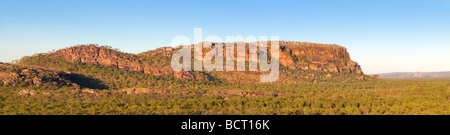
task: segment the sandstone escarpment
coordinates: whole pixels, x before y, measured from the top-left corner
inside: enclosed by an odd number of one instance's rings
[[[324,72],[343,73],[350,73],[363,74],[361,67],[359,64],[351,60],[350,56],[346,48],[338,45],[330,44],[323,44],[315,43],[301,42],[279,41],[280,49],[280,65],[284,66],[290,69],[309,70]],[[177,48],[164,47],[158,49],[146,52],[145,55],[162,56],[170,58]],[[203,42],[202,45],[208,44],[213,47],[209,48],[203,48],[202,51],[203,56],[207,54],[217,43],[207,42]],[[246,61],[250,60],[249,59],[249,43],[242,43],[246,45],[245,50]],[[237,55],[237,47],[234,50],[234,55]],[[223,53],[226,58],[226,49],[224,48],[224,53]],[[197,59],[202,59],[201,55],[200,57],[194,57]],[[259,42],[255,42],[254,45],[259,45]],[[270,41],[266,44],[271,45]],[[232,44],[237,45],[237,42]],[[229,43],[224,43],[225,45]],[[193,48],[193,45],[190,46]]]
[[[238,71],[214,72],[201,71],[203,72],[191,71],[185,71],[177,72],[172,70],[171,65],[171,60],[174,53],[178,51],[181,47],[171,48],[173,47],[164,47],[138,54],[134,54],[124,53],[107,46],[100,46],[99,45],[81,45],[59,50],[53,53],[35,56],[36,57],[57,58],[66,62],[77,63],[86,63],[129,70],[159,76],[173,76],[179,79],[216,80],[223,82],[236,84],[249,83],[255,83],[260,82],[259,76],[264,72],[240,72]],[[303,83],[332,80],[346,82],[364,80],[363,73],[360,65],[351,60],[346,48],[338,45],[323,44],[300,42],[294,42],[280,41],[280,58],[280,76],[277,82]],[[212,49],[216,47],[217,43],[205,42],[201,44],[210,44],[212,48],[203,48],[202,56],[194,56],[194,53],[190,56],[194,59],[200,59]],[[260,45],[259,41],[252,43],[245,43],[245,50],[246,63],[249,59],[249,45]],[[14,74],[2,74],[4,80],[12,80]],[[45,65],[27,62],[25,58],[24,64],[37,65],[47,67]],[[236,47],[234,53],[234,58],[238,54]],[[226,58],[226,48],[224,48],[224,58]],[[191,45],[192,53],[195,50],[193,45]],[[58,71],[58,69],[50,68],[50,69]],[[64,68],[67,70],[72,71],[71,69]],[[270,46],[271,42],[266,43]],[[352,74],[351,77],[346,74]],[[47,61],[45,58],[41,60]],[[225,44],[230,46],[230,43]],[[271,55],[269,50],[269,57]]]
[[[164,63],[157,63],[146,61],[141,59],[137,56],[133,54],[129,54],[118,51],[105,46],[99,46],[91,44],[92,45],[82,45],[56,51],[55,54],[63,57],[70,62],[83,63],[99,64],[99,65],[115,67],[122,69],[126,69],[145,73],[159,76],[163,75],[174,76],[178,78],[189,78],[187,79],[201,78],[200,76],[196,76],[189,72],[175,72],[171,70],[170,65]]]
[[[291,42],[282,41],[280,44],[280,64],[289,68],[294,69],[298,69],[319,71],[341,73],[341,72],[352,73],[363,74],[361,67],[359,64],[351,60],[346,48],[341,46],[335,45],[319,44],[315,43],[295,42]]]
[[[345,82],[366,80],[366,78],[362,76],[363,74],[361,67],[359,64],[351,60],[350,56],[346,48],[338,45],[313,43],[280,41],[279,43],[280,47],[280,66],[286,68],[282,68],[280,74],[279,82],[304,83],[332,80]],[[208,72],[208,74],[221,81],[235,84],[244,83],[252,83],[259,82],[260,73],[250,72]],[[180,47],[175,48],[166,47],[160,48],[143,53],[142,55],[158,57],[166,57],[169,61],[172,56]],[[210,42],[202,42],[203,46],[208,45],[212,48],[202,48],[202,56],[194,56],[192,53],[192,58],[197,59],[201,59],[214,48],[216,47],[218,43]],[[250,43],[237,42],[233,43],[224,43],[224,45],[239,44],[245,44],[245,54],[246,62],[249,62],[249,45],[259,45],[259,42]],[[237,47],[234,47],[234,56],[236,59],[237,53]],[[223,50],[224,58],[226,57],[226,49],[224,46]],[[194,45],[190,45],[193,53],[194,49]],[[272,42],[270,41],[266,43],[270,46]],[[355,74],[350,77],[348,74]]]

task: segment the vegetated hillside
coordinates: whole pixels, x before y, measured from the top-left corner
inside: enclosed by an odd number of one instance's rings
[[[173,71],[170,64],[172,55],[181,47],[174,48],[164,47],[138,54],[131,54],[122,52],[107,46],[92,45],[80,45],[55,51],[50,53],[40,54],[22,58],[17,64],[24,66],[40,68],[50,70],[76,73],[92,80],[87,82],[80,82],[88,88],[105,89],[140,88],[163,87],[196,87],[192,84],[214,84],[223,83],[240,84],[259,83],[260,72],[239,72],[235,71],[231,72],[208,72],[204,71],[200,72],[186,71],[177,72]],[[332,82],[347,82],[369,80],[374,78],[362,74],[361,66],[351,60],[349,55],[345,48],[341,46],[298,42],[280,42],[280,76],[277,83],[309,83]],[[209,49],[204,49],[205,54]],[[248,51],[246,55],[248,57]]]
[[[389,73],[385,73],[379,74],[380,78],[393,79],[402,79],[419,78],[450,78],[450,71],[446,72],[403,72]]]
[[[97,89],[112,89],[135,88],[133,87],[142,88],[172,88],[174,89],[182,87],[189,87],[193,86],[200,85],[216,84],[216,82],[205,80],[179,79],[173,76],[158,76],[144,73],[137,71],[133,71],[126,69],[116,68],[118,67],[104,66],[99,64],[83,63],[75,63],[67,61],[61,57],[56,57],[52,54],[39,54],[29,57],[25,57],[17,64],[26,66],[31,67],[37,67],[44,68],[49,70],[70,72],[76,74],[82,75],[86,78],[82,79],[78,79],[84,88]],[[200,75],[200,73],[194,72],[194,74]]]
[[[136,71],[159,76],[165,75],[170,76],[174,76],[178,78],[186,78],[191,79],[195,78],[200,79],[207,79],[202,76],[196,76],[189,72],[175,72],[171,70],[170,65],[166,62],[170,62],[169,59],[165,59],[158,57],[152,57],[152,61],[145,61],[145,57],[140,59],[137,55],[125,53],[110,48],[105,46],[87,45],[83,45],[59,50],[52,54],[54,58],[55,57],[61,57],[68,61],[75,63],[85,63],[98,64],[104,66],[112,67],[116,67],[121,69],[125,69],[133,71]]]

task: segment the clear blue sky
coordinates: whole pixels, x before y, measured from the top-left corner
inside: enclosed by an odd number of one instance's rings
[[[450,71],[450,0],[312,0],[294,1],[278,0],[274,1],[248,0],[237,1],[231,0],[212,1],[158,0],[153,1],[129,0],[116,1],[112,0],[0,0],[0,61],[9,62],[23,56],[50,51],[78,44],[96,43],[102,45],[108,45],[126,52],[137,53],[163,46],[169,46],[172,38],[178,35],[193,36],[193,29],[197,27],[203,28],[203,36],[216,35],[221,37],[241,35],[245,37],[250,35],[259,36],[279,36],[281,40],[316,42],[321,43],[334,43],[347,47],[353,60],[361,64],[365,73],[397,72],[404,71]]]

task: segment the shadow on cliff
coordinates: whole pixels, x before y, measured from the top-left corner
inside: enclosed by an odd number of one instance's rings
[[[104,85],[100,80],[92,78],[90,78],[80,74],[76,74],[72,73],[70,79],[73,82],[78,84],[82,87],[84,88],[97,89],[101,90],[106,89],[108,89],[108,86]]]
[[[206,75],[207,80],[215,82],[214,81],[216,82],[223,83],[223,82],[217,79],[209,73],[204,73],[205,77]]]

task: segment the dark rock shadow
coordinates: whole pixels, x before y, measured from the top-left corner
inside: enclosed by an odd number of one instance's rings
[[[108,86],[103,84],[103,82],[97,79],[87,77],[83,75],[79,74],[72,73],[70,76],[70,80],[75,83],[76,83],[82,87],[86,88],[95,89],[103,90],[104,89],[108,89]]]

